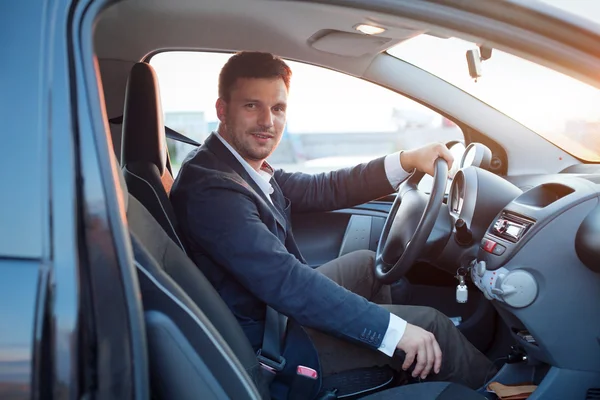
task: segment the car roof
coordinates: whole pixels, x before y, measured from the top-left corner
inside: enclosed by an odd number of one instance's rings
[[[543,34],[555,32],[572,46],[596,46],[600,37],[600,30],[597,24],[537,1],[505,0],[484,0],[465,5],[463,1],[450,0],[442,4],[432,1],[399,2],[392,7],[385,7],[386,2],[375,0],[369,2],[333,0],[326,1],[230,0],[209,1],[181,0],[164,1],[154,0],[125,0],[114,5],[103,13],[97,25],[95,38],[96,54],[101,59],[138,61],[162,49],[196,49],[227,52],[243,50],[268,51],[286,58],[324,66],[360,76],[380,53],[401,42],[421,34],[445,37],[461,37],[477,43],[489,43],[492,47],[511,51],[511,43],[496,33],[497,43],[493,37],[478,37],[473,25],[506,21]],[[354,26],[365,23],[387,28],[383,34],[376,36],[360,34]],[[571,37],[574,32],[580,33],[578,37]]]

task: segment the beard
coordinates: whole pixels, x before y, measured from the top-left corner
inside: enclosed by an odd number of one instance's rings
[[[278,136],[274,129],[265,129],[261,127],[255,127],[241,131],[237,130],[234,125],[226,124],[226,130],[229,141],[233,148],[246,160],[258,161],[262,161],[269,157],[276,148],[279,142],[277,139]],[[271,137],[268,142],[262,145],[254,140],[253,135],[265,135]]]

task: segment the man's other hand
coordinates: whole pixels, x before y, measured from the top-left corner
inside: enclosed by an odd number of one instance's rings
[[[397,346],[397,348],[405,352],[406,356],[402,367],[405,371],[412,365],[416,358],[416,365],[412,373],[413,378],[420,377],[424,380],[432,369],[436,374],[440,371],[442,360],[442,353],[439,345],[435,337],[432,333],[412,324],[407,324],[406,329],[402,337]]]
[[[435,161],[440,157],[446,161],[449,169],[453,166],[454,159],[448,148],[444,145],[440,143],[432,143],[416,149],[401,152],[400,157],[400,161],[402,166],[405,171],[411,171],[416,168],[416,169],[432,176],[434,175]]]

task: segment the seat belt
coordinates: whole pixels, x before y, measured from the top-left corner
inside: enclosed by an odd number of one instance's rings
[[[287,322],[287,317],[281,314],[271,307],[267,305],[266,309],[262,348],[258,352],[257,357],[262,367],[272,374],[271,379],[279,372],[283,370],[286,364],[285,358],[281,356],[282,340],[285,333]]]
[[[176,141],[181,142],[192,145],[197,147],[201,146],[201,144],[190,138],[172,129],[165,125],[164,127],[165,131],[165,136]],[[115,125],[122,125],[123,121],[123,115],[109,119],[109,123]]]

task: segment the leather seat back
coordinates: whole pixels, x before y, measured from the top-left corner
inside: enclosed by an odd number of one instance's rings
[[[217,399],[225,392],[225,398],[269,398],[268,388],[262,378],[260,365],[248,340],[237,321],[219,295],[195,264],[187,257],[168,195],[174,179],[168,167],[168,157],[157,77],[152,67],[145,63],[137,63],[131,70],[127,86],[123,119],[121,189],[127,209],[127,216],[143,300],[146,323],[153,395],[162,398],[196,398],[209,392]],[[227,379],[231,380],[228,388]]]
[[[127,84],[123,117],[121,156],[121,163],[128,188],[130,194],[141,202],[152,215],[171,239],[185,251],[185,246],[179,231],[178,224],[169,199],[169,194],[174,181],[170,169],[169,158],[163,121],[163,117],[158,80],[154,70],[148,63],[137,63],[131,70]]]
[[[169,237],[144,206],[126,191],[125,178],[121,176],[121,192],[127,211],[127,218],[144,309],[153,398],[197,399],[202,398],[269,399],[270,394],[254,351],[239,324],[219,295],[197,267]]]

